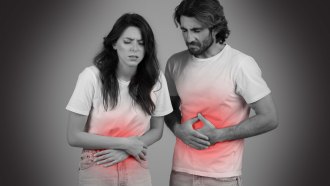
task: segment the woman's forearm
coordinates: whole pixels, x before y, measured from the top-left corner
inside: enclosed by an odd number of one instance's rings
[[[152,117],[150,121],[150,130],[146,132],[143,136],[139,137],[139,138],[145,145],[149,146],[161,139],[163,132],[164,121],[164,117]]]
[[[71,112],[69,114],[68,128],[67,131],[67,140],[70,146],[83,148],[88,149],[126,149],[129,141],[128,138],[120,138],[105,136],[98,135],[85,132],[85,125],[87,121],[88,117],[88,116],[81,115]]]
[[[162,136],[163,135],[158,133],[160,132],[154,129],[151,129],[142,136],[138,138],[147,146],[149,146],[161,139]]]
[[[72,134],[68,136],[68,141],[71,146],[78,147],[86,149],[123,149],[123,150],[127,148],[126,144],[127,142],[127,138],[112,137],[106,136],[102,136],[89,133],[85,132],[77,132],[74,134]]]

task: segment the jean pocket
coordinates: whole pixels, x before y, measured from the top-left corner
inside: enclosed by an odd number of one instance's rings
[[[115,185],[115,181],[113,179],[99,178],[90,178],[86,179],[82,178],[79,181],[79,186],[113,186]]]
[[[94,153],[87,152],[83,152],[81,155],[81,157],[79,165],[79,170],[83,170],[88,168],[94,166],[95,164],[93,156]]]
[[[143,160],[140,162],[137,163],[142,167],[146,169],[149,169],[149,166],[147,161],[143,161]]]
[[[241,186],[240,179],[239,177],[232,177],[228,178],[216,178],[216,179],[220,185],[225,186]]]

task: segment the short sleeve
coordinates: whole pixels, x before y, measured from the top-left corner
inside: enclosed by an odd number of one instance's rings
[[[156,106],[155,110],[152,115],[153,116],[164,116],[172,112],[173,110],[170,98],[167,83],[164,75],[161,71],[160,73],[159,81],[159,86],[158,86],[155,91],[156,97],[155,107]]]
[[[169,92],[170,96],[176,96],[178,95],[174,80],[173,71],[174,71],[172,66],[171,59],[173,58],[170,58],[167,63],[166,66],[165,71],[165,75],[166,79]]]
[[[86,68],[83,72],[80,73],[73,93],[66,107],[67,110],[76,113],[83,115],[88,115],[91,109],[95,90],[95,86],[96,78],[93,73],[90,69]]]
[[[248,104],[255,102],[259,100],[267,95],[271,92],[269,88],[266,83],[262,77],[262,73],[259,67],[255,61],[252,57],[247,57],[239,63],[239,66],[237,71],[236,82],[236,93],[242,96]]]

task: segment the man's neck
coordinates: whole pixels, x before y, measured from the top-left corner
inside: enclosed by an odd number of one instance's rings
[[[214,56],[221,52],[225,46],[225,44],[214,43],[208,48],[209,49],[202,54],[197,56],[194,57],[201,58],[209,58]]]

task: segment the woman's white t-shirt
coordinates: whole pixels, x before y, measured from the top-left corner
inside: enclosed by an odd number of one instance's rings
[[[88,132],[97,135],[117,137],[123,137],[140,136],[150,129],[150,120],[151,116],[163,116],[172,112],[172,108],[168,90],[166,80],[162,72],[160,74],[159,79],[151,91],[151,97],[156,107],[154,112],[150,115],[146,114],[138,104],[134,104],[133,100],[129,94],[128,89],[129,82],[118,80],[119,84],[119,92],[118,103],[116,107],[112,109],[110,107],[107,111],[104,109],[102,93],[102,83],[99,75],[100,73],[98,68],[94,66],[91,66],[84,69],[80,74],[73,93],[66,108],[69,111],[83,115],[89,115],[90,117],[88,124]]]

